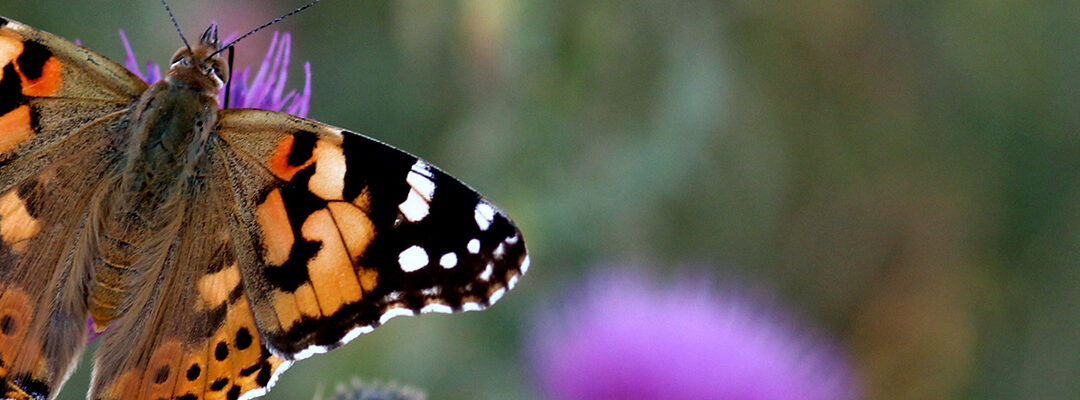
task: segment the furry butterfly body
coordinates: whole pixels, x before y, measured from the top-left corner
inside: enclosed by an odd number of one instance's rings
[[[508,218],[468,187],[425,162],[379,142],[339,128],[277,112],[249,109],[220,109],[218,92],[228,77],[227,66],[213,54],[219,47],[213,26],[192,49],[180,49],[163,81],[149,85],[112,61],[65,40],[8,19],[0,18],[0,343],[0,398],[45,399],[54,397],[91,334],[101,334],[90,399],[231,399],[259,397],[293,361],[333,349],[398,315],[479,310],[497,301],[529,267],[523,237]]]

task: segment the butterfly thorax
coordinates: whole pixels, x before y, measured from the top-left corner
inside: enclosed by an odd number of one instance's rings
[[[106,191],[97,222],[99,255],[95,267],[95,280],[90,292],[90,309],[97,330],[102,330],[122,311],[125,301],[135,294],[132,290],[136,281],[147,278],[165,259],[173,244],[166,241],[179,229],[192,188],[200,183],[209,137],[218,121],[218,92],[222,85],[224,66],[216,56],[210,56],[217,48],[216,30],[212,26],[193,49],[181,48],[174,57],[172,66],[164,79],[150,86],[135,104],[128,127],[126,142],[126,162]]]

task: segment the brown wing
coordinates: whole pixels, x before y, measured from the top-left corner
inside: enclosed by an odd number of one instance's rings
[[[118,159],[113,141],[126,122],[127,109],[146,85],[117,64],[62,39],[0,17],[0,240],[0,398],[47,398],[58,391],[87,337],[84,283],[89,277],[79,261],[85,255],[87,210]]]
[[[0,51],[0,57],[6,69],[9,65],[18,73],[21,90],[25,95],[37,97],[57,97],[100,100],[105,101],[118,101],[139,97],[148,85],[124,67],[103,56],[64,39],[7,18],[0,17]]]
[[[97,54],[48,33],[36,30],[20,23],[0,17],[0,167],[0,191],[23,180],[55,159],[61,146],[54,146],[76,131],[79,127],[113,112],[130,107],[147,86],[144,82],[121,66]]]
[[[249,289],[241,274],[230,233],[232,189],[224,170],[213,167],[222,164],[220,148],[210,145],[209,160],[189,183],[181,219],[157,232],[142,254],[163,254],[165,259],[139,258],[131,269],[147,271],[144,280],[138,284],[126,310],[112,323],[101,339],[102,343],[96,355],[90,399],[124,400],[137,399],[225,399],[250,398],[260,395],[289,364],[269,351],[257,329],[249,299],[245,294]]]
[[[327,351],[371,330],[395,316],[424,313],[481,310],[498,300],[529,267],[523,238],[510,219],[468,187],[422,160],[367,137],[290,115],[259,110],[229,109],[220,113],[218,136],[224,143],[225,169],[235,190],[232,230],[241,274],[260,331],[273,353],[292,360]]]
[[[0,194],[0,334],[0,393],[15,399],[43,399],[55,394],[67,376],[87,338],[86,283],[90,276],[85,264],[88,233],[86,227],[90,206],[100,197],[103,177],[113,174],[117,159],[108,140],[89,140],[96,137],[106,137],[124,124],[123,114],[115,114],[86,125],[62,144],[71,153]]]

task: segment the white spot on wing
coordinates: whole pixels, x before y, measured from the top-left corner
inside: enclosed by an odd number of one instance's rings
[[[489,281],[493,273],[493,263],[489,262],[486,266],[485,268],[479,276],[479,278],[483,281]]]
[[[451,252],[445,254],[440,258],[439,263],[443,268],[448,269],[455,267],[457,264],[457,257],[455,253]]]
[[[399,204],[399,209],[405,218],[411,222],[416,222],[421,220],[428,215],[430,207],[428,201],[424,200],[416,190],[410,190],[410,191],[405,201]]]
[[[431,297],[438,296],[441,291],[439,287],[433,287],[429,288],[421,289],[421,294],[425,296]]]
[[[506,289],[504,288],[499,288],[491,294],[489,299],[488,302],[490,304],[494,304],[502,298],[506,291]]]
[[[428,164],[421,160],[418,160],[412,167],[406,179],[409,184],[429,201],[432,199],[435,188],[435,184],[433,180],[433,175]]]
[[[516,285],[519,279],[519,275],[515,275],[511,277],[510,277],[507,283],[507,285],[509,289],[513,289]]]
[[[302,360],[310,357],[313,355],[326,353],[329,349],[327,347],[318,345],[313,345],[293,355],[294,360]]]
[[[277,368],[270,377],[265,388],[258,388],[250,390],[238,398],[241,400],[258,398],[265,395],[269,390],[275,386],[279,377],[294,363],[291,361],[285,360]]]
[[[429,261],[428,254],[422,247],[414,245],[406,249],[399,254],[399,264],[401,269],[406,272],[413,272],[425,267]]]
[[[250,390],[242,395],[237,399],[241,400],[248,400],[258,398],[264,396],[267,392],[267,388],[257,388]]]
[[[416,222],[421,220],[427,216],[430,210],[430,203],[433,197],[435,186],[432,173],[428,164],[418,159],[407,175],[406,180],[411,188],[406,200],[399,205],[399,209],[409,222]]]
[[[396,307],[388,310],[381,316],[379,320],[379,325],[384,324],[391,319],[400,316],[411,316],[415,313],[410,309],[402,307]]]
[[[479,303],[471,302],[467,302],[462,304],[462,311],[468,312],[469,311],[479,311],[483,309],[483,305],[482,307]]]
[[[505,253],[505,247],[504,243],[499,243],[499,245],[497,246],[493,252],[493,257],[500,260]]]
[[[480,243],[478,239],[474,238],[469,241],[467,245],[467,249],[471,254],[475,254],[479,253],[480,247]]]
[[[519,235],[516,232],[514,235],[509,237],[504,240],[505,243],[512,246],[516,244],[520,239]]]
[[[493,221],[495,211],[493,207],[482,201],[477,204],[474,213],[474,217],[478,226],[481,231],[486,231],[490,226]]]
[[[530,256],[526,255],[520,267],[522,274],[526,273],[528,271],[530,264]]]
[[[339,345],[344,345],[358,337],[363,334],[370,333],[375,329],[370,326],[366,325],[364,326],[360,326],[352,329],[339,341]]]
[[[452,313],[452,308],[448,305],[437,303],[431,303],[421,308],[420,313]]]

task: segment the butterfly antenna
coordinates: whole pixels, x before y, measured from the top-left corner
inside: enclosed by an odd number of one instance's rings
[[[208,59],[233,46],[240,41],[253,34],[263,29],[279,22],[312,6],[322,0],[313,0],[307,4],[291,11],[260,26],[243,35],[223,46],[218,50],[206,58]]]
[[[167,0],[161,0],[161,1],[169,16],[175,28],[180,36],[188,51],[191,51],[191,48],[187,40],[178,24],[176,19],[174,15],[166,1]]]

